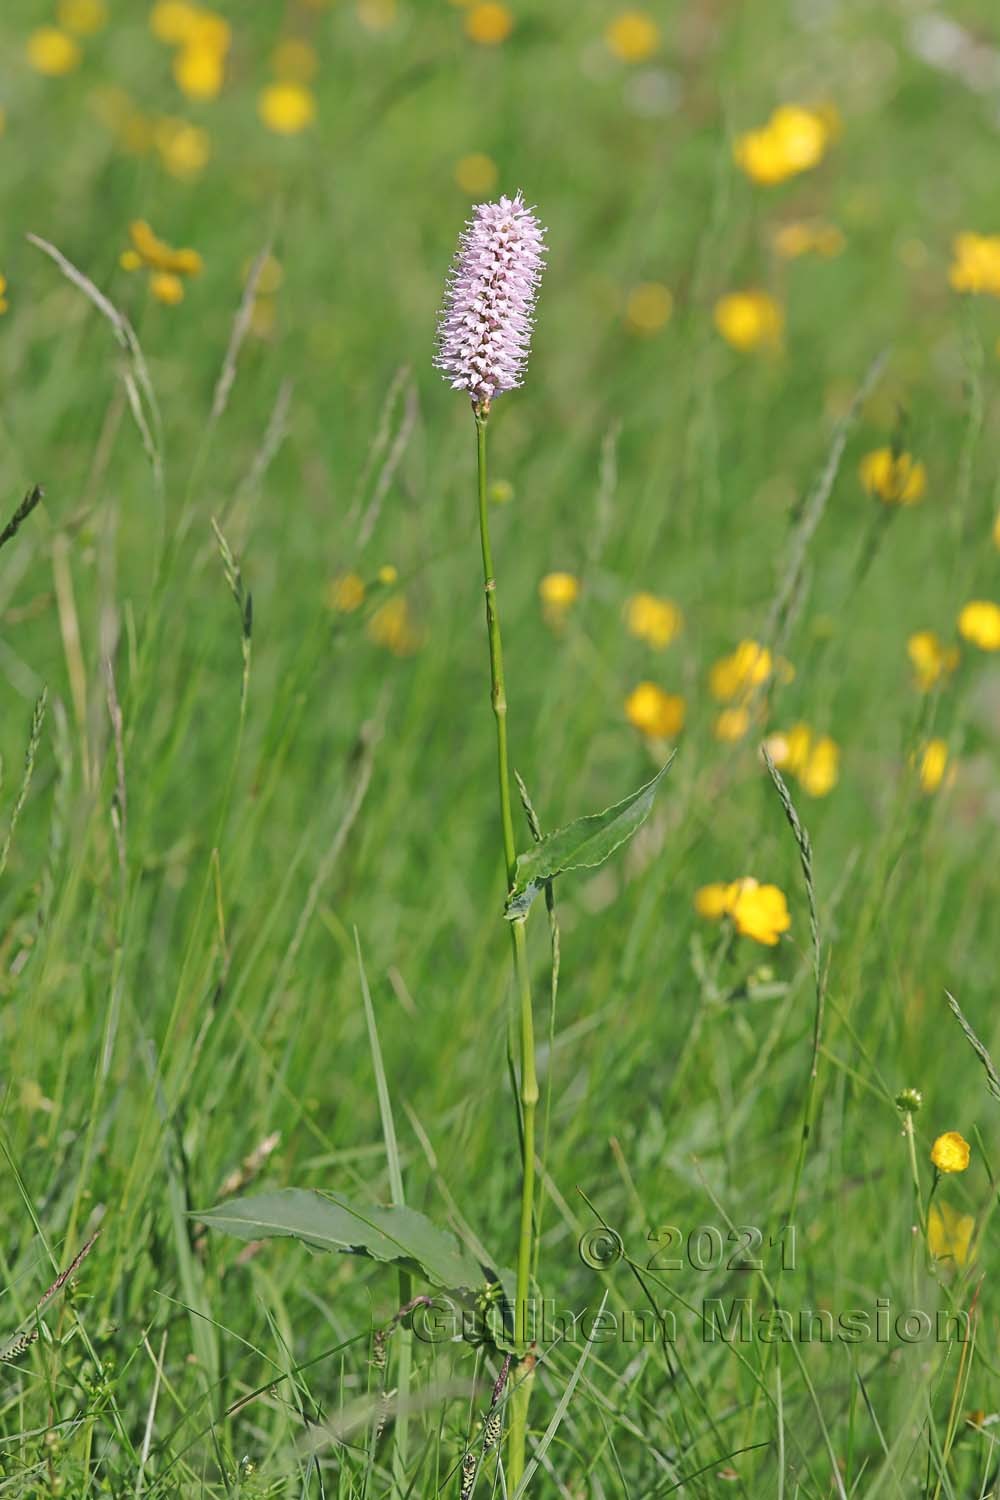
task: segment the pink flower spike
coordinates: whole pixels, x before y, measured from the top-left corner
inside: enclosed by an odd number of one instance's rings
[[[521,385],[529,351],[536,290],[540,280],[544,251],[544,231],[519,194],[512,199],[503,196],[497,203],[480,204],[461,235],[438,328],[438,351],[434,363],[450,380],[453,388],[467,390],[474,404],[488,408],[493,396]]]

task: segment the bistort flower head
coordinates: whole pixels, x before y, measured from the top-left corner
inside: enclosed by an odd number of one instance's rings
[[[460,238],[459,247],[449,280],[438,332],[438,351],[434,364],[451,380],[452,388],[467,390],[474,404],[487,408],[495,395],[520,386],[529,350],[534,300],[541,273],[544,249],[542,228],[519,194],[512,199],[502,196],[498,202],[479,204]]]

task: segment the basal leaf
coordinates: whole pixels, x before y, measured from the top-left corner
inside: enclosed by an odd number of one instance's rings
[[[231,1200],[197,1217],[208,1226],[249,1240],[273,1237],[294,1237],[317,1249],[366,1255],[379,1261],[401,1265],[422,1274],[425,1279],[440,1288],[477,1290],[486,1282],[487,1272],[450,1231],[440,1228],[420,1212],[404,1207],[359,1206],[337,1195],[293,1188]]]
[[[535,896],[545,883],[564,871],[599,866],[618,848],[632,837],[649,815],[658,786],[670,766],[669,760],[654,778],[622,801],[597,814],[586,816],[542,838],[517,857],[514,886],[507,900],[506,915],[510,921],[525,916]]]

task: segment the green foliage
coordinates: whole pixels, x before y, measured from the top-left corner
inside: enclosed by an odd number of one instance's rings
[[[542,837],[517,858],[515,884],[507,899],[505,912],[509,920],[520,919],[526,915],[535,897],[548,881],[567,871],[599,866],[634,835],[649,816],[659,784],[669,768],[669,761],[650,781],[621,801],[597,814],[581,817],[565,827]]]
[[[495,1273],[477,1263],[451,1232],[434,1225],[425,1215],[406,1207],[355,1206],[342,1197],[301,1189],[286,1189],[271,1193],[230,1200],[199,1216],[206,1225],[249,1240],[292,1236],[317,1249],[364,1255],[414,1271],[431,1284],[442,1289],[476,1291]]]

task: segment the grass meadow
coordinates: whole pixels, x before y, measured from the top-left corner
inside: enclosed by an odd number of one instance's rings
[[[975,1500],[1000,1493],[1000,1296],[994,1276],[1000,1096],[996,961],[1000,747],[1000,29],[990,0],[710,0],[694,5],[382,0],[219,0],[215,10],[141,0],[5,0],[0,17],[0,756],[0,1495],[90,1497],[662,1496]],[[525,921],[541,1094],[532,1239],[533,1337],[511,1342],[494,1313],[463,1332],[454,1310],[485,1303],[487,1276],[456,1301],[419,1255],[320,1253],[296,1239],[222,1233],[225,1204],[294,1188],[423,1213],[481,1268],[515,1266],[521,1193],[518,1025],[507,932],[470,404],[431,367],[446,272],[473,204],[521,189],[547,230],[548,255],[525,386],[493,402],[488,486],[512,753],[545,833],[625,799],[673,757],[646,821],[608,863],[561,874]],[[530,1379],[526,1474],[511,1482],[511,1390]],[[533,841],[514,792],[517,849]]]

